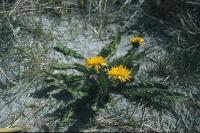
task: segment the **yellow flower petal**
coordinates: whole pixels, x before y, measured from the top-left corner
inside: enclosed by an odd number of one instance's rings
[[[143,46],[142,44],[144,41],[144,39],[140,37],[131,37],[130,40],[131,43],[134,44],[138,45]]]
[[[109,69],[107,73],[109,77],[114,78],[112,79],[118,80],[122,82],[125,82],[131,79],[131,71],[124,66],[122,65],[118,65],[120,66],[115,66],[110,69],[110,71]]]
[[[85,67],[88,69],[94,68],[98,73],[101,68],[102,67],[107,65],[107,63],[106,59],[101,56],[93,56],[95,57],[90,57],[86,59],[85,63]]]

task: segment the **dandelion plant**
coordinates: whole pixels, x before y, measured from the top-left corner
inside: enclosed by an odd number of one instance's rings
[[[100,108],[104,108],[109,101],[111,92],[122,95],[128,100],[132,102],[143,102],[146,106],[160,107],[167,102],[171,102],[175,98],[183,95],[176,92],[171,91],[168,86],[161,83],[143,82],[145,83],[136,83],[134,79],[138,70],[140,65],[139,62],[148,52],[144,50],[146,52],[137,53],[138,48],[143,48],[144,39],[139,37],[134,38],[130,38],[130,43],[131,47],[124,56],[115,59],[110,62],[110,59],[115,53],[120,42],[121,35],[116,35],[118,36],[114,36],[112,41],[102,49],[98,55],[92,57],[84,58],[82,55],[75,51],[65,47],[64,45],[60,44],[54,48],[58,52],[62,53],[66,56],[70,56],[73,58],[77,58],[82,61],[80,63],[68,64],[54,64],[51,68],[54,70],[63,70],[59,73],[54,74],[46,71],[47,75],[52,79],[47,82],[57,88],[61,88],[65,90],[73,96],[74,100],[70,102],[67,106],[65,114],[61,119],[61,126],[66,125],[70,125],[68,131],[72,130],[74,127],[78,127],[77,131],[88,126]],[[78,71],[78,74],[66,74],[62,72],[68,69],[72,69]]]

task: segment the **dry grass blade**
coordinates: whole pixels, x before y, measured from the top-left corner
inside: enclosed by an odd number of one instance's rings
[[[4,133],[7,132],[11,133],[16,132],[23,132],[28,130],[30,128],[28,127],[16,127],[14,128],[0,128],[0,133]]]
[[[5,76],[8,81],[14,85],[17,84],[9,78],[2,69],[3,68],[0,68],[0,72]]]
[[[187,4],[196,5],[200,6],[200,2],[195,1],[197,2],[193,1],[186,1]]]

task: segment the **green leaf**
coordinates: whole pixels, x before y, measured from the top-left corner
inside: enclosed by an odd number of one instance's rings
[[[123,95],[128,100],[132,102],[142,102],[144,105],[153,107],[156,109],[164,108],[166,109],[170,109],[170,105],[171,107],[174,103],[183,101],[187,99],[188,98],[184,95],[178,92],[176,92],[170,89],[169,88],[167,85],[161,83],[157,83],[147,82],[146,83],[142,83],[133,85],[127,85],[126,87],[115,89],[112,90],[119,93]]]
[[[87,68],[83,65],[82,64],[74,63],[74,65],[75,69],[81,72],[87,72]]]
[[[60,88],[60,85],[58,80],[54,79],[47,79],[43,80],[48,84],[49,87],[58,88]]]
[[[58,80],[63,80],[66,82],[64,83],[71,84],[72,84],[83,79],[83,76],[81,75],[76,75],[70,74],[72,75],[67,75],[62,73],[58,73],[54,74],[46,71],[44,72],[49,76]]]
[[[84,92],[78,89],[79,90],[75,89],[67,89],[67,91],[71,93],[71,95],[72,93],[74,97],[82,98],[83,97],[88,96],[88,93],[86,92]]]
[[[84,58],[84,57],[76,51],[66,47],[62,44],[58,44],[55,48],[54,46],[54,50],[57,50],[55,51],[60,52],[66,56],[71,56],[75,58],[85,59]]]
[[[126,99],[132,102],[134,101],[135,102],[140,102],[141,100],[144,96],[145,95],[141,95],[143,94],[134,89],[130,90],[122,90],[120,93],[126,98],[128,98]]]
[[[91,108],[93,111],[97,112],[99,110],[99,106],[98,108],[97,103],[96,103],[92,105]]]
[[[145,56],[155,51],[154,49],[147,48],[145,49],[144,50],[139,52],[137,51],[131,51],[132,53],[131,52],[132,56],[132,60],[138,61],[139,60],[143,60]]]
[[[142,82],[144,83],[140,83],[136,86],[138,87],[145,88],[153,88],[164,89],[168,89],[170,88],[166,85],[162,83],[156,82]]]
[[[59,84],[58,80],[55,80],[54,82],[47,84],[50,86],[56,88],[60,88],[60,84]]]
[[[66,125],[70,123],[74,120],[75,115],[73,109],[71,108],[63,117],[61,123],[61,125]]]
[[[186,100],[186,96],[185,96],[181,94],[177,94],[179,95],[175,94],[172,96],[166,96],[166,99],[168,99],[168,101],[176,102],[180,102]]]
[[[66,74],[58,73],[54,74],[46,71],[44,71],[47,75],[53,78],[60,80],[66,80],[67,79],[67,75]]]
[[[139,64],[135,64],[137,65],[133,65],[132,69],[132,73],[134,77],[138,72],[140,67],[140,65]]]
[[[170,88],[166,85],[158,82],[153,82],[153,87],[155,87],[161,89],[168,89]]]
[[[62,63],[64,64],[54,64],[50,67],[57,70],[62,70],[73,69],[75,67],[71,64],[66,64]]]
[[[77,63],[72,64],[68,64],[62,63],[64,64],[54,64],[50,67],[56,70],[63,70],[72,69],[76,70],[80,72],[86,72],[87,70],[85,66],[81,64]]]
[[[133,90],[130,90],[122,91],[121,94],[124,95],[125,98],[128,98],[126,99],[132,102],[139,102],[137,103],[141,102],[145,105],[148,106],[152,106],[157,109],[169,107],[164,103],[162,101],[161,103],[163,96],[162,97],[159,93],[157,94],[150,92],[145,91],[141,92],[131,89]],[[167,103],[169,102],[165,100],[164,102],[168,102]]]
[[[49,78],[51,79],[47,79],[43,80],[47,83],[50,83],[55,82],[55,79]]]
[[[72,83],[77,81],[81,81],[83,78],[83,76],[81,75],[76,75],[70,74],[72,75],[68,75],[67,79],[65,81],[68,83]]]
[[[120,42],[121,40],[121,35],[119,32],[117,35],[113,37],[112,41],[103,48],[102,49],[99,54],[99,55],[104,57],[105,58],[109,58],[113,56],[116,52],[117,46]]]

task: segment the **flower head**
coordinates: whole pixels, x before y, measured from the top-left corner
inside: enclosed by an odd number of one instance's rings
[[[144,46],[142,44],[144,41],[144,39],[140,37],[131,37],[130,39],[130,43],[137,47],[139,47],[139,45]]]
[[[112,67],[109,71],[108,69],[108,73],[107,71],[108,76],[116,80],[120,80],[121,82],[125,82],[129,80],[130,80],[131,76],[131,71],[124,66],[122,65],[118,65],[120,66],[116,66]]]
[[[95,57],[90,57],[86,59],[85,64],[86,68],[89,69],[93,68],[98,72],[100,71],[98,70],[102,67],[107,65],[107,63],[106,59],[101,56],[93,56]]]

